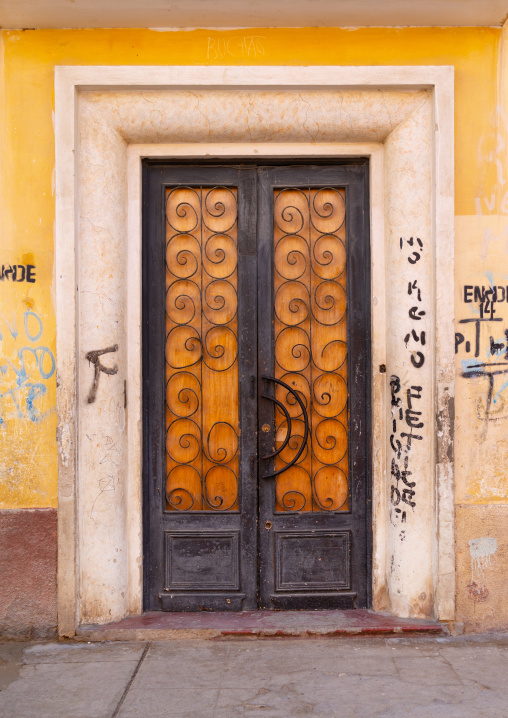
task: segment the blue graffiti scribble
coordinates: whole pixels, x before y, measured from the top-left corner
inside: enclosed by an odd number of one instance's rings
[[[47,391],[47,387],[41,383],[28,385],[29,389],[28,394],[26,398],[26,408],[30,419],[35,422],[40,421],[43,416],[39,411],[34,405],[35,399],[39,396],[41,397],[45,395]]]
[[[482,365],[482,364],[479,359],[473,358],[468,358],[470,359],[465,359],[461,360],[462,371],[467,372],[476,368]]]
[[[26,335],[30,341],[34,342],[38,340],[42,334],[43,329],[43,325],[42,321],[38,315],[34,312],[27,310],[24,314],[24,326]],[[34,317],[37,322],[38,322],[39,326],[39,330],[36,335],[32,335],[29,330],[28,321],[29,317]]]
[[[504,382],[500,388],[495,394],[493,398],[493,403],[496,403],[503,391],[507,388],[508,388],[508,380]]]
[[[44,329],[42,319],[34,312],[29,310],[23,313],[23,321],[26,338],[33,344],[20,347],[16,353],[17,361],[13,359],[3,358],[0,364],[0,426],[6,425],[6,401],[9,408],[9,415],[21,419],[27,419],[35,423],[39,422],[55,411],[54,407],[42,412],[39,402],[48,394],[48,388],[43,382],[49,379],[54,375],[56,368],[55,358],[49,347],[43,345],[33,346],[40,338]],[[16,339],[18,334],[15,315],[10,325],[3,316],[6,325],[12,337]],[[4,338],[0,332],[0,341]]]
[[[12,325],[9,323],[4,315],[0,314],[10,333],[13,338],[16,339],[19,333],[17,329],[16,319],[13,311]],[[3,340],[3,335],[0,330],[0,341]]]
[[[466,375],[484,367],[484,363],[480,362],[480,360],[475,358],[471,358],[469,359],[463,359],[461,362],[462,371],[464,375]],[[492,400],[494,404],[498,401],[501,395],[508,387],[508,380],[506,380],[493,396]],[[497,362],[494,361],[490,363],[490,366],[495,367]],[[491,356],[489,351],[487,356]],[[498,355],[491,355],[494,356],[500,356]],[[505,356],[501,357],[505,359]]]
[[[28,353],[35,357],[37,368],[42,378],[46,380],[52,377],[55,371],[56,365],[54,355],[48,347],[40,346],[35,348],[30,346],[20,347],[17,353],[19,361],[19,368],[11,361],[7,359],[5,364],[0,365],[0,370],[4,375],[10,367],[16,375],[16,384],[21,387],[28,379],[30,375],[26,366],[24,354]],[[45,359],[50,362],[50,366],[47,372],[44,367]]]
[[[5,398],[9,396],[16,410],[17,418],[22,419],[26,416],[34,423],[38,423],[48,416],[52,411],[41,412],[35,404],[36,399],[41,398],[47,393],[47,387],[41,383],[30,382],[21,387],[12,388],[0,394],[0,399],[5,409]],[[0,414],[0,425],[6,422]],[[23,410],[24,403],[26,410]]]
[[[487,357],[492,357],[493,361],[489,362],[488,365],[476,358],[470,358],[461,360],[462,376],[468,378],[479,376],[489,376],[489,372],[485,370],[488,366],[494,370],[497,364],[503,367],[506,365],[506,354],[490,353],[490,347],[487,351]],[[496,392],[492,395],[492,403],[496,404],[501,395],[508,387],[508,380],[506,380]],[[493,372],[495,374],[506,374],[508,371],[503,368],[501,368]],[[493,381],[492,375],[489,381]],[[506,339],[506,336],[502,339]],[[492,391],[492,383],[491,388]]]

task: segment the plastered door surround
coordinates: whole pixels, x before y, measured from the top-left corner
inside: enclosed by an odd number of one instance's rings
[[[452,407],[454,392],[453,345],[453,68],[447,67],[70,67],[55,68],[57,363],[58,383],[59,523],[58,613],[60,635],[72,635],[79,623],[105,623],[142,611],[141,362],[141,159],[145,157],[184,158],[233,158],[368,157],[370,161],[372,280],[373,557],[373,608],[400,616],[434,616],[444,621],[454,619],[454,565]]]

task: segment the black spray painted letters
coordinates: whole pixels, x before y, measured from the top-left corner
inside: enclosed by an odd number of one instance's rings
[[[478,417],[487,421],[504,417],[496,406],[501,394],[508,386],[506,379],[508,374],[508,330],[502,316],[497,316],[496,304],[508,302],[508,287],[500,285],[493,285],[489,287],[474,285],[464,285],[463,290],[464,303],[478,305],[477,316],[459,320],[462,331],[455,333],[455,353],[473,354],[475,356],[463,359],[461,377],[469,379],[487,379],[486,388],[486,395],[483,401],[483,408]],[[504,403],[502,399],[497,406],[502,407]],[[486,360],[479,361],[480,356]]]
[[[24,282],[35,283],[36,279],[36,269],[35,265],[27,264],[16,264],[12,265],[8,264],[2,264],[0,271],[0,281]]]
[[[392,481],[390,491],[390,499],[396,518],[400,519],[401,523],[406,523],[407,515],[407,506],[414,510],[416,503],[416,481],[408,480],[412,473],[409,469],[409,454],[412,448],[412,441],[423,441],[423,435],[413,432],[413,428],[419,430],[425,426],[421,418],[423,412],[418,410],[419,402],[422,398],[422,386],[413,385],[405,391],[406,401],[404,408],[402,397],[400,378],[393,374],[390,379],[391,395],[392,432],[390,436],[390,445],[394,453],[391,463],[391,473]]]
[[[86,354],[86,358],[89,362],[94,364],[94,378],[91,390],[90,390],[88,398],[88,403],[93,403],[95,400],[99,381],[100,373],[102,372],[108,375],[115,375],[118,371],[118,367],[109,368],[102,365],[99,357],[107,353],[118,351],[118,345],[116,344],[102,350],[91,351]]]

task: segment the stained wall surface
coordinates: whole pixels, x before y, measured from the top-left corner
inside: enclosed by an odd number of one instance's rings
[[[29,509],[25,510],[0,510],[0,635],[15,638],[49,638],[56,631],[57,615],[57,599],[56,582],[57,560],[57,513],[55,509]]]
[[[457,622],[469,630],[508,627],[507,583],[508,511],[508,179],[507,149],[508,105],[506,87],[508,46],[501,30],[492,28],[441,29],[437,28],[379,29],[316,29],[194,30],[185,32],[138,30],[65,30],[4,31],[1,36],[2,85],[1,90],[0,259],[0,509],[0,522],[12,520],[11,511],[57,509],[55,326],[53,287],[53,228],[55,216],[54,177],[54,65],[158,65],[454,65],[456,74],[455,155],[456,241],[455,298],[457,361],[455,440],[456,474]],[[49,591],[55,575],[49,570],[39,578]],[[38,624],[50,626],[53,619],[43,612]],[[99,258],[107,266],[108,257]]]

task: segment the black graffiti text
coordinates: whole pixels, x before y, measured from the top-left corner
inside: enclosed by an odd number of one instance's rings
[[[0,281],[24,282],[35,283],[36,279],[35,265],[27,264],[2,264],[0,271]]]

